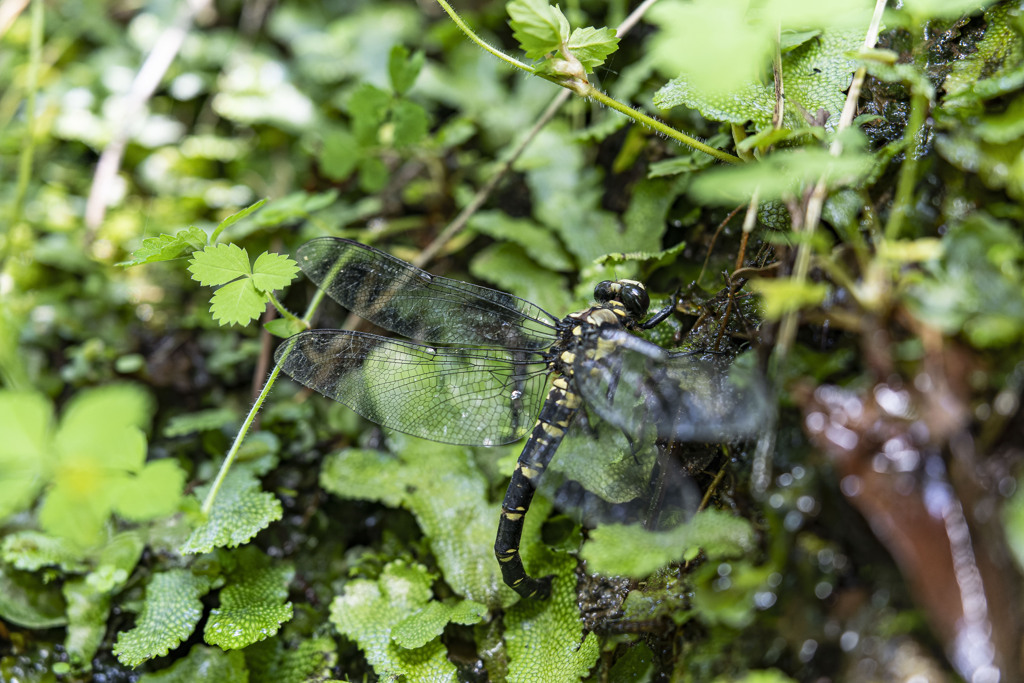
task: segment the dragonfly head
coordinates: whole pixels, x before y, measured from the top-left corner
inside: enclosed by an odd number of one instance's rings
[[[642,283],[631,280],[619,280],[617,281],[602,281],[596,286],[594,295],[597,302],[603,304],[613,301],[621,302],[628,313],[635,319],[639,319],[646,315],[650,304],[650,300],[645,287]]]

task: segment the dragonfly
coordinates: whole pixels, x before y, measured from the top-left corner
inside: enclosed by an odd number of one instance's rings
[[[553,577],[534,578],[526,572],[519,550],[525,518],[538,483],[567,433],[614,434],[603,441],[633,452],[660,442],[712,442],[755,435],[764,425],[764,411],[756,407],[754,384],[734,381],[718,361],[669,351],[637,335],[669,319],[673,303],[648,316],[650,297],[643,283],[626,279],[598,283],[592,306],[559,318],[528,301],[496,289],[434,275],[375,248],[347,239],[327,237],[312,240],[297,249],[298,260],[307,277],[343,308],[406,340],[349,330],[311,329],[284,340],[274,355],[280,367],[295,380],[384,427],[441,443],[493,447],[527,438],[502,503],[494,550],[505,583],[525,598],[547,598]]]

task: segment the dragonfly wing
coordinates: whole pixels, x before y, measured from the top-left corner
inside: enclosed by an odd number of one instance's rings
[[[633,438],[642,438],[652,433],[659,438],[690,442],[720,443],[756,436],[771,425],[767,394],[757,378],[722,359],[673,354],[652,343],[622,330],[600,330],[599,333],[612,351],[597,359],[578,353],[572,377],[578,390],[592,411]]]
[[[546,366],[540,354],[489,347],[436,347],[356,332],[333,330],[310,330],[291,337],[281,344],[274,356],[283,370],[298,382],[349,407],[367,419],[388,428],[438,442],[463,445],[498,445],[521,439],[530,429],[543,401],[547,382]]]
[[[304,244],[297,252],[299,263],[310,279],[343,307],[383,328],[406,337],[436,344],[494,345],[524,349],[545,349],[554,343],[557,320],[534,304],[503,292],[473,284],[432,275],[384,252],[351,240],[336,238],[319,238]]]

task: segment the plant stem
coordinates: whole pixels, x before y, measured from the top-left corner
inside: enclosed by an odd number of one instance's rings
[[[28,69],[26,73],[26,92],[25,121],[26,133],[19,160],[17,181],[11,219],[9,225],[17,225],[21,221],[24,204],[31,178],[35,145],[36,99],[37,94],[39,69],[42,58],[42,50],[44,19],[44,6],[42,0],[35,0],[32,4]]]
[[[901,237],[907,216],[911,212],[914,199],[914,190],[918,175],[919,155],[922,133],[930,101],[927,93],[913,92],[911,99],[911,110],[904,137],[911,142],[906,150],[905,159],[900,170],[896,193],[891,213],[885,229],[885,237],[888,241]]]
[[[738,164],[743,163],[740,158],[711,147],[696,139],[686,135],[651,117],[618,101],[599,90],[587,84],[586,96],[594,99],[604,105],[626,115],[631,118],[682,144],[707,154],[721,161],[732,164]]]
[[[209,516],[218,493],[244,440],[244,439],[263,403],[270,392],[281,370],[280,365],[276,364],[262,390],[254,402],[230,449],[225,458],[217,475],[203,502],[201,510],[204,515]]]
[[[530,73],[534,73],[533,69],[529,66],[517,60],[495,48],[475,34],[469,26],[465,23],[454,9],[444,0],[437,0],[438,4],[442,7],[456,25],[475,43],[483,49],[509,64]]]

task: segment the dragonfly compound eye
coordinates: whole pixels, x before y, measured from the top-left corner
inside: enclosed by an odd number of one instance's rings
[[[595,288],[594,295],[595,301],[601,304],[606,303],[616,298],[619,293],[619,283],[606,280],[600,282]]]
[[[619,297],[629,313],[638,318],[645,315],[650,305],[650,300],[645,288],[641,283],[623,282],[620,285]]]

